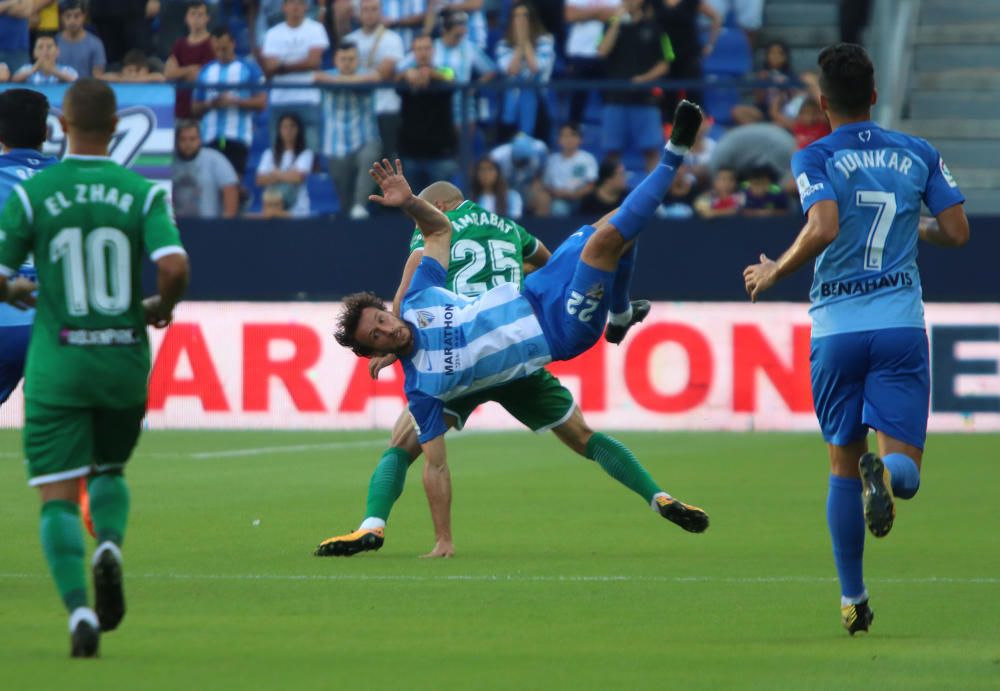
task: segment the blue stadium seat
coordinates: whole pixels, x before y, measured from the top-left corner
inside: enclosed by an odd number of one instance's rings
[[[714,51],[703,60],[703,70],[706,78],[719,77],[728,79],[748,76],[752,68],[752,53],[745,33],[741,29],[725,27],[720,32]],[[703,91],[703,108],[719,123],[725,125],[732,124],[731,112],[733,107],[743,101],[741,91],[726,87],[716,87],[706,86]]]
[[[310,198],[311,214],[315,216],[323,216],[335,214],[340,210],[341,206],[330,177],[326,172],[311,174],[307,179],[307,190]]]

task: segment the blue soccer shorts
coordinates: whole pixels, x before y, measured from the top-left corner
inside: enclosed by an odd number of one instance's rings
[[[0,326],[0,404],[6,401],[16,388],[23,375],[26,354],[31,333],[32,325]]]
[[[588,238],[596,231],[593,226],[585,226],[564,240],[543,268],[525,277],[523,293],[533,305],[550,348],[553,360],[569,360],[585,351],[595,344],[603,333],[611,300],[611,295],[615,273],[600,270],[585,264],[579,258]]]
[[[606,104],[602,107],[601,118],[601,145],[604,152],[622,152],[632,148],[642,151],[661,148],[665,145],[660,111],[657,106],[647,105]]]
[[[929,411],[930,375],[927,335],[924,329],[908,327],[838,334],[812,339],[810,356],[812,388],[815,409],[824,438],[828,443],[843,446],[863,438],[870,427],[917,448],[924,449]]]

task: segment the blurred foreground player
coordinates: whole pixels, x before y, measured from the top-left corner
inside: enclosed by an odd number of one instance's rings
[[[745,286],[754,301],[777,281],[815,259],[810,312],[812,320],[811,373],[814,404],[832,465],[826,511],[841,588],[841,622],[851,635],[868,631],[873,618],[863,577],[865,523],[876,538],[888,534],[895,517],[894,498],[911,499],[918,490],[929,409],[929,360],[920,279],[916,263],[918,238],[941,246],[960,247],[968,241],[969,228],[960,191],[937,151],[923,139],[883,129],[871,121],[871,107],[876,100],[873,65],[864,49],[851,43],[827,47],[819,56],[821,105],[835,131],[795,154],[792,165],[807,223],[792,246],[775,262],[762,255],[759,263],[744,269]],[[877,430],[878,455],[868,452],[868,428]],[[922,201],[937,219],[919,219]]]
[[[7,280],[29,253],[34,253],[39,280],[37,316],[31,338],[26,375],[24,445],[30,485],[38,487],[42,503],[41,542],[53,579],[70,614],[71,656],[97,656],[100,632],[116,629],[125,612],[121,551],[129,508],[129,494],[122,472],[137,440],[145,410],[150,357],[145,325],[167,326],[188,282],[188,263],[163,189],[111,161],[106,154],[117,123],[115,95],[105,83],[87,78],[75,83],[65,94],[60,121],[70,144],[66,159],[16,186],[0,217],[0,298],[14,304],[33,304],[34,283]],[[90,505],[99,543],[92,560],[96,610],[89,609],[77,488],[80,477],[89,477]],[[141,301],[141,256],[144,248],[158,268],[158,294]]]
[[[12,194],[14,187],[39,171],[56,163],[57,158],[40,153],[47,135],[48,100],[42,93],[26,89],[11,89],[0,94],[0,209]],[[34,316],[34,309],[20,309],[0,302],[0,406],[8,399],[21,380]],[[34,266],[28,261],[11,277],[12,281],[29,281],[35,278]]]
[[[699,107],[683,101],[677,112],[671,141],[667,146],[662,161],[616,210],[591,226],[584,226],[564,241],[545,266],[525,279],[523,293],[510,283],[502,284],[471,300],[445,288],[451,252],[452,224],[436,207],[413,195],[398,162],[395,172],[387,161],[373,165],[372,174],[382,189],[382,196],[372,196],[374,202],[402,208],[416,223],[424,237],[424,254],[402,301],[402,319],[386,309],[383,302],[369,292],[346,296],[338,322],[337,341],[361,356],[396,354],[403,365],[408,405],[426,461],[424,479],[438,544],[450,544],[450,510],[451,486],[444,439],[447,403],[459,397],[529,376],[551,361],[572,359],[594,345],[603,332],[623,257],[630,255],[635,240],[660,203],[703,119]],[[690,532],[702,532],[709,526],[706,512],[661,493],[657,498],[662,515]]]

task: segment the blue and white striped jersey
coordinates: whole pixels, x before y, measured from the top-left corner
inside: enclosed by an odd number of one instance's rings
[[[322,151],[324,155],[339,158],[347,156],[355,152],[365,144],[379,136],[375,111],[373,91],[362,91],[345,89],[325,90],[323,101],[324,128],[322,143]],[[332,75],[338,75],[339,71],[335,69],[325,71]]]
[[[485,13],[480,9],[475,11],[467,12],[468,16],[468,23],[467,36],[469,41],[482,50],[487,48],[488,31],[485,17]],[[462,4],[466,0],[444,0],[447,5]]]
[[[249,147],[252,143],[254,114],[251,110],[232,107],[211,109],[202,118],[201,135],[204,142],[212,142],[224,139],[230,139],[240,141]],[[216,60],[205,65],[200,72],[197,81],[202,84],[264,84],[264,76],[260,68],[255,63],[242,59],[237,59],[225,64]],[[224,93],[237,98],[246,99],[262,92],[260,88],[223,89],[201,86],[195,90],[194,101],[211,101]]]
[[[871,121],[847,124],[796,153],[791,161],[804,212],[820,200],[834,200],[838,205],[840,230],[836,239],[816,258],[811,293],[812,336],[817,337],[840,333],[902,327],[924,327],[921,285],[916,262],[921,202],[925,202],[934,215],[965,200],[937,151],[923,139],[883,129]]]
[[[41,170],[58,162],[56,157],[43,154],[33,149],[10,149],[8,153],[0,156],[0,209],[6,204],[12,193],[14,187]],[[0,303],[0,327],[29,325],[33,322],[35,310],[22,311],[5,303]],[[29,263],[20,268],[19,274],[35,280],[34,267]]]
[[[401,358],[405,377],[404,387],[421,443],[445,433],[444,414],[448,400],[524,377],[540,369],[552,360],[549,346],[530,302],[520,294],[516,284],[504,283],[473,300],[444,289],[447,272],[437,260],[424,256],[401,304],[402,318],[412,327],[414,347],[410,354]]]
[[[382,15],[387,20],[396,20],[417,15],[423,15],[426,11],[426,0],[382,0]],[[399,34],[403,41],[404,50],[409,51],[414,37],[422,32],[422,25],[405,27],[397,26],[392,29]]]

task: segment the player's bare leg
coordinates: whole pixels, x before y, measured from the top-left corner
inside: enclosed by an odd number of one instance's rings
[[[365,517],[358,530],[329,538],[320,543],[314,551],[314,556],[349,556],[368,551],[376,551],[384,545],[386,523],[392,507],[402,493],[408,468],[422,453],[412,418],[405,409],[397,419],[393,429],[389,447],[383,454],[371,478]],[[449,428],[454,427],[457,420],[446,414],[445,421]]]
[[[84,545],[78,505],[78,478],[72,478],[38,486],[42,504],[41,519],[41,537],[43,549],[50,571],[65,605],[70,614],[69,625],[71,636],[71,657],[97,657],[99,649],[100,627],[97,615],[88,605],[84,564]]]
[[[599,464],[606,473],[623,485],[641,496],[660,515],[685,530],[697,533],[704,532],[710,523],[707,513],[698,507],[681,502],[662,490],[652,477],[628,448],[615,438],[592,430],[586,422],[579,407],[575,406],[572,414],[566,421],[551,430],[564,444],[575,452]]]

